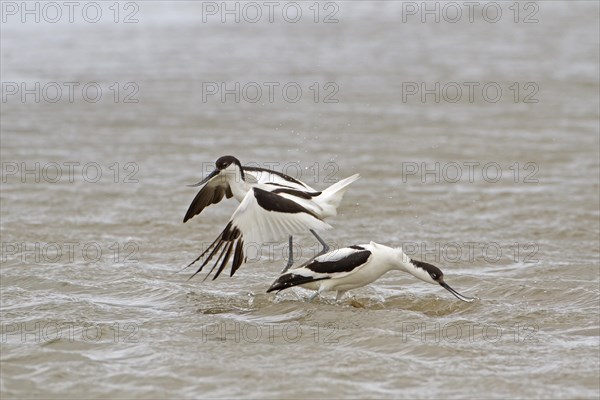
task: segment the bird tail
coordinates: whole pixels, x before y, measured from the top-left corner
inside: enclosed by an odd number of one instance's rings
[[[327,214],[333,215],[337,215],[337,210],[349,185],[351,184],[360,178],[360,174],[355,174],[338,182],[325,189],[321,194],[314,199],[317,203],[326,209],[330,210]]]
[[[278,277],[277,279],[270,287],[267,291],[267,293],[274,291],[279,291],[295,286],[301,285],[307,283],[325,279],[329,279],[326,277],[321,277],[317,278],[315,277],[305,276],[291,272],[288,272]]]

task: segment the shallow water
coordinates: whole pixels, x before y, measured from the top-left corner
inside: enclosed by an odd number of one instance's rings
[[[111,3],[100,2],[103,13],[99,23],[88,23],[76,12],[73,22],[38,23],[8,14],[2,26],[2,146],[1,389],[3,398],[107,396],[134,398],[194,397],[295,398],[305,397],[364,398],[597,398],[600,393],[599,188],[598,4],[594,2],[538,2],[533,23],[522,23],[536,9],[521,2],[517,24],[511,4],[501,2],[502,18],[493,24],[476,12],[472,24],[465,15],[458,23],[422,21],[400,2],[322,3],[317,24],[311,2],[298,2],[304,14],[295,24],[275,16],[274,23],[222,22],[199,3],[184,2],[135,2],[139,10],[120,2],[119,22],[133,11],[138,23],[114,23]],[[233,276],[204,281],[202,274],[187,282],[190,271],[176,273],[214,239],[236,207],[235,200],[211,207],[185,225],[180,222],[196,190],[185,186],[201,179],[219,155],[234,154],[244,162],[281,169],[319,189],[358,171],[363,177],[349,189],[326,237],[334,247],[373,241],[404,248],[411,256],[440,266],[448,282],[461,293],[480,297],[475,303],[461,303],[444,290],[399,273],[390,273],[336,305],[332,294],[307,304],[308,291],[296,289],[276,295],[264,293],[285,262],[283,243],[270,252],[266,246]],[[203,82],[261,86],[264,97],[252,104],[253,86],[236,103],[234,95],[207,95]],[[104,95],[94,103],[77,88],[71,103],[64,82],[98,83]],[[276,89],[272,103],[266,95],[269,81],[302,88],[302,96],[296,103]],[[467,82],[501,87],[502,95],[493,103],[478,90],[470,103]],[[412,83],[435,89],[435,82],[448,89],[437,104],[434,95],[406,95]],[[8,83],[40,84],[39,98],[9,94]],[[306,259],[317,249],[313,239],[299,235],[298,258]],[[63,96],[53,104],[53,91],[52,81],[63,87]],[[464,91],[460,101],[449,103],[457,85]],[[321,21],[334,10],[337,24]]]

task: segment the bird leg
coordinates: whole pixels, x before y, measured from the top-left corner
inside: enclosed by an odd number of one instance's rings
[[[310,229],[311,234],[312,233],[322,246],[323,248],[321,251],[315,258],[328,252],[329,251],[329,247],[325,241],[312,229]]]
[[[342,291],[338,290],[336,294],[336,302],[340,301],[346,292],[347,291]]]
[[[310,231],[316,238],[322,246],[323,248],[319,254],[303,263],[300,267],[306,266],[313,260],[317,257],[328,252],[329,251],[329,247],[327,244],[314,230],[310,229]],[[285,273],[292,267],[294,263],[293,256],[293,237],[291,234],[289,237],[289,253],[288,260],[286,265],[280,273],[280,275]]]
[[[312,302],[312,301],[321,294],[319,293],[321,292],[317,291],[315,293],[308,298],[308,302]]]
[[[292,267],[294,262],[293,259],[293,237],[291,234],[289,237],[289,252],[288,261],[286,265],[280,274],[284,274],[286,272]]]
[[[330,249],[329,245],[313,230],[311,228],[309,231],[312,233],[322,246],[324,248],[318,254],[311,258],[306,261],[297,268],[301,268],[305,266],[310,264],[313,260],[322,255],[328,252]],[[284,273],[286,270],[288,269],[284,269]],[[285,267],[288,268],[289,270],[289,267]]]

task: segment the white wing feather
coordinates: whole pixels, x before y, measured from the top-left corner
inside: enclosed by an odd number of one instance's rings
[[[332,229],[329,224],[309,214],[303,212],[295,213],[285,213],[265,210],[258,204],[253,190],[250,189],[234,213],[231,219],[232,224],[241,231],[245,243],[256,243],[261,244],[265,242],[271,242],[278,241],[292,234],[309,231],[309,229],[320,230]]]
[[[252,177],[253,183],[260,184],[266,184],[273,183],[281,186],[286,187],[297,190],[312,192],[316,192],[316,190],[309,186],[305,183],[298,180],[290,177],[284,178],[283,174],[279,174],[273,171],[268,170],[264,169],[248,169],[248,167],[245,167],[244,172]]]
[[[216,260],[207,277],[217,268],[213,279],[216,279],[226,266],[231,256],[233,256],[231,271],[231,277],[245,260],[243,248],[251,243],[261,245],[266,242],[274,242],[293,234],[307,231],[311,229],[318,230],[330,229],[331,226],[297,203],[280,195],[269,192],[264,184],[262,188],[256,187],[248,191],[225,228],[212,244],[188,266],[192,265],[204,257],[204,260],[192,277],[200,272],[216,256]],[[256,196],[257,192],[260,196],[261,202],[273,211],[263,208]],[[274,211],[278,209],[282,211]]]

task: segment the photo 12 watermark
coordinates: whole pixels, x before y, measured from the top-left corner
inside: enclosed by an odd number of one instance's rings
[[[139,179],[137,175],[139,171],[139,165],[134,162],[115,162],[111,164],[106,164],[93,161],[84,162],[76,161],[47,162],[43,163],[39,162],[24,162],[9,161],[0,163],[2,183],[73,183],[77,182],[96,183],[100,182],[127,183],[125,184],[139,183]]]
[[[306,183],[313,183],[332,184],[338,182],[340,167],[336,162],[330,161],[322,163],[318,162],[311,163],[310,165],[304,165],[299,162],[292,162],[266,161],[264,162],[252,162],[244,164],[243,168],[248,168],[247,172],[255,176],[258,181],[263,181],[272,172],[264,171],[264,169],[283,174],[295,180],[300,180]],[[215,169],[215,162],[203,162],[201,167],[203,172],[203,178],[209,176]],[[241,180],[241,176],[230,177],[230,179]]]
[[[108,22],[130,24],[139,23],[140,7],[139,2],[127,1],[4,1],[0,2],[1,19],[3,24],[12,23],[44,23],[48,24],[67,23],[82,23],[95,24],[101,22]]]
[[[127,82],[123,83],[115,82],[108,83],[88,82],[78,82],[74,81],[64,82],[25,82],[3,81],[1,85],[1,93],[2,103],[10,103],[14,102],[29,103],[49,103],[66,102],[71,103],[83,101],[87,103],[111,102],[118,103],[139,103],[139,85],[135,82]]]
[[[265,242],[261,243],[255,242],[243,242],[244,256],[244,264],[263,263],[273,263],[279,261],[287,261],[289,257],[290,251],[289,243],[271,242]],[[293,260],[299,260],[303,258],[311,259],[319,255],[322,250],[320,243],[316,242],[308,246],[295,242],[292,244]],[[199,244],[200,255],[210,248],[213,242],[203,242]],[[344,247],[333,241],[325,240],[331,251],[335,251],[342,247]],[[199,248],[195,244],[194,249]]]
[[[517,184],[538,184],[539,180],[538,176],[539,168],[538,163],[529,161],[523,162],[502,163],[494,161],[458,161],[436,162],[421,162],[405,161],[401,163],[401,171],[402,183],[406,183],[410,181],[419,181],[424,184],[427,183],[467,183],[484,182],[488,183],[509,182]]]
[[[539,103],[538,93],[540,89],[538,82],[514,82],[507,84],[496,82],[490,82],[464,81],[458,82],[454,81],[448,82],[420,82],[413,81],[409,82],[402,82],[401,95],[403,103],[489,103],[494,104],[503,100],[508,102],[532,104]]]
[[[494,264],[510,260],[514,263],[537,263],[540,261],[538,257],[539,249],[538,243],[531,241],[522,243],[516,242],[505,244],[494,242],[488,242],[470,241],[462,242],[454,241],[452,242],[435,242],[431,243],[421,242],[402,242],[398,244],[406,255],[411,258],[415,257],[422,261],[448,264],[453,263],[472,263],[480,260],[488,264]]]
[[[505,20],[517,23],[528,24],[539,23],[538,19],[540,7],[538,2],[529,1],[525,2],[507,1],[498,2],[460,1],[403,1],[401,4],[401,19],[402,23],[418,22],[423,23],[455,23],[464,22],[473,23],[480,22],[495,24]]]
[[[262,22],[271,23],[298,23],[302,21],[310,21],[314,23],[332,24],[339,23],[340,3],[332,1],[213,1],[202,1],[202,23],[242,23],[253,24]]]
[[[450,343],[465,342],[471,343],[478,342],[496,343],[503,339],[512,341],[515,343],[527,343],[538,342],[537,334],[539,330],[538,325],[534,323],[516,324],[509,327],[503,327],[497,324],[485,324],[464,322],[443,324],[436,322],[428,322],[409,321],[401,323],[400,335],[403,343],[415,342],[426,343],[435,343],[446,342]]]
[[[139,325],[133,322],[123,323],[114,322],[109,324],[88,322],[84,323],[62,322],[41,322],[5,322],[0,325],[0,343],[41,344],[59,341],[65,341],[70,343],[79,342],[84,342],[95,343],[102,342],[125,343],[139,343]]]
[[[104,261],[116,263],[131,264],[139,262],[138,258],[140,246],[138,242],[132,241],[105,243],[94,241],[80,242],[76,241],[62,242],[30,242],[2,241],[0,247],[1,251],[0,258],[3,263],[10,261],[17,261],[22,263],[49,264],[59,263],[64,265],[76,262],[94,263]]]
[[[225,103],[270,103],[283,102],[292,104],[297,103],[304,98],[316,103],[334,104],[339,103],[338,95],[340,88],[336,82],[314,82],[310,84],[303,84],[291,81],[283,82],[272,81],[262,82],[214,82],[202,82],[201,95],[202,93],[202,103],[216,102]]]
[[[211,341],[229,341],[237,343],[274,343],[279,340],[289,344],[296,343],[303,339],[311,341],[315,343],[334,344],[339,342],[338,333],[339,329],[338,324],[334,322],[304,326],[297,322],[279,324],[277,323],[252,323],[232,321],[224,321],[222,322],[203,325],[200,330],[200,338],[203,343]]]

